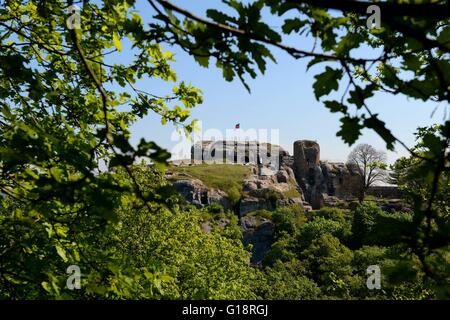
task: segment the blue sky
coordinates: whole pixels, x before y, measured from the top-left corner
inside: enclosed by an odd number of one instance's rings
[[[316,140],[321,145],[321,159],[333,161],[345,161],[351,148],[335,135],[339,128],[339,115],[330,113],[321,103],[316,101],[312,87],[314,76],[320,69],[305,70],[308,60],[296,60],[280,50],[272,50],[277,59],[277,64],[269,62],[265,75],[249,81],[251,92],[250,94],[239,81],[228,82],[224,80],[219,69],[215,68],[213,63],[209,69],[200,67],[192,58],[178,48],[164,47],[175,54],[176,62],[172,65],[178,75],[178,79],[189,82],[203,91],[204,103],[192,110],[192,117],[201,120],[203,130],[214,128],[219,130],[225,134],[225,130],[233,128],[236,123],[240,123],[242,129],[279,129],[280,145],[292,153],[292,145],[295,140],[304,139]],[[445,114],[444,106],[440,105],[432,118],[431,114],[438,104],[424,102],[381,93],[368,100],[368,104],[375,113],[379,113],[381,119],[385,121],[394,134],[408,145],[414,145],[414,130],[419,126],[425,126],[442,121]],[[133,143],[142,137],[156,141],[160,145],[170,150],[176,145],[177,141],[170,141],[174,128],[171,124],[163,126],[156,115],[149,115],[132,126]],[[220,1],[191,1],[173,1],[203,17],[206,6],[220,7]],[[369,130],[364,130],[357,143],[368,143],[379,149],[385,149],[385,144],[376,134]],[[140,89],[159,93],[171,87],[148,79],[137,83]],[[395,152],[388,152],[388,161],[392,162],[400,156],[408,153],[398,145]],[[148,16],[153,12],[146,1],[141,1],[138,7],[142,16]],[[310,48],[311,43],[306,40],[300,47]],[[280,26],[279,21],[272,20],[273,26]]]

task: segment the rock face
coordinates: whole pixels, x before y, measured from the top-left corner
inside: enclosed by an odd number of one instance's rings
[[[360,177],[356,169],[344,163],[333,163],[320,160],[320,147],[317,142],[309,140],[300,140],[293,143],[294,156],[289,155],[287,151],[276,145],[251,141],[202,141],[192,146],[190,160],[183,160],[177,165],[194,165],[198,163],[239,163],[251,166],[251,175],[243,183],[243,195],[239,205],[239,213],[241,217],[249,212],[257,210],[274,210],[277,205],[285,205],[293,203],[301,204],[305,209],[317,209],[337,202],[339,198],[344,198],[357,194]],[[227,194],[220,190],[208,188],[201,181],[187,178],[174,182],[175,187],[185,197],[187,201],[201,207],[209,204],[216,203],[223,205],[226,210],[230,208]],[[289,194],[290,198],[274,199],[270,193],[274,192],[280,194]]]
[[[200,226],[203,231],[207,233],[209,233],[213,230],[214,226],[213,222],[209,221],[203,221]],[[216,224],[219,228],[223,230],[224,229],[231,223],[230,219],[226,218],[220,218]]]
[[[208,192],[207,196],[207,200],[208,200],[207,204],[211,204],[216,203],[221,205],[224,209],[224,210],[228,210],[230,208],[230,204],[229,202],[227,193],[219,189],[210,189]]]
[[[284,149],[279,146],[266,143],[262,143],[255,141],[240,141],[220,140],[218,141],[202,141],[193,145],[191,149],[191,159],[192,163],[200,162],[213,163],[228,163],[249,164],[266,166],[275,170],[279,169],[282,158],[289,154]]]
[[[243,241],[244,245],[251,244],[253,245],[251,262],[257,264],[261,263],[264,258],[270,249],[273,242],[274,226],[272,222],[264,218],[253,216],[246,216],[241,218],[241,225],[243,232]]]
[[[285,170],[279,170],[276,174],[276,178],[278,183],[288,183],[289,181],[289,173]]]
[[[203,182],[197,179],[182,179],[182,180],[173,181],[173,185],[178,192],[185,198],[187,202],[195,205],[200,208],[211,204],[216,203],[222,205],[226,211],[231,207],[228,199],[228,195],[223,191],[218,189],[208,189],[203,183]]]
[[[330,196],[334,196],[338,197],[343,198],[347,197],[351,195],[357,194],[358,190],[358,186],[361,178],[356,168],[346,164],[342,163],[338,163],[322,162],[321,166],[324,178],[326,185],[327,194]]]
[[[317,142],[306,140],[294,141],[294,155],[293,166],[296,178],[304,193],[306,201],[310,203],[313,209],[317,209],[334,202],[331,197],[340,197],[344,198],[357,193],[357,189],[360,180],[360,176],[355,168],[349,165],[342,163],[320,162],[320,147]]]
[[[266,210],[271,211],[275,209],[275,206],[268,200],[263,198],[251,197],[245,197],[241,199],[239,206],[239,215],[244,217],[247,213],[258,210]]]
[[[305,177],[313,175],[313,171],[320,165],[320,147],[318,143],[314,141],[306,140],[300,140],[294,142],[294,159],[293,163],[294,171],[297,177]]]
[[[326,191],[324,184],[324,179],[320,165],[320,147],[318,143],[310,140],[301,140],[294,142],[294,154],[293,167],[296,178],[305,195],[305,199],[310,203],[313,209],[317,209],[323,206],[323,198],[322,194]]]
[[[303,205],[304,198],[297,183],[292,169],[283,162],[282,162],[279,170],[277,171],[268,169],[267,167],[257,166],[256,165],[254,173],[244,181],[243,186],[244,195],[240,201],[239,208],[239,214],[241,217],[252,211],[261,210],[273,211],[278,206],[283,206],[291,204],[296,204]],[[278,196],[284,197],[284,194],[292,193],[293,191],[297,191],[298,197],[282,199]]]

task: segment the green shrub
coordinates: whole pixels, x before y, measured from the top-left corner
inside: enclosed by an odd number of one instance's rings
[[[375,222],[365,240],[368,245],[375,245],[390,246],[403,241],[404,239],[413,237],[414,233],[416,229],[413,223],[413,216],[409,213],[398,212],[390,213],[381,210],[375,217]]]
[[[352,231],[352,244],[358,248],[365,244],[369,234],[372,230],[375,224],[376,217],[382,213],[382,211],[379,207],[374,204],[364,202],[356,207],[353,212]]]
[[[402,241],[404,239],[413,236],[414,229],[412,218],[412,214],[399,212],[391,213],[383,211],[377,206],[375,204],[363,203],[356,208],[353,212],[353,217],[352,230],[353,236],[352,243],[357,249],[363,245],[378,245],[389,246]]]
[[[217,203],[213,203],[209,205],[206,208],[207,211],[213,214],[218,215],[224,214],[224,210],[223,206]]]
[[[272,212],[267,210],[256,210],[246,214],[249,216],[257,216],[262,217],[268,220],[272,220]]]
[[[264,282],[259,287],[259,293],[263,299],[274,300],[298,300],[317,299],[320,294],[320,290],[316,283],[305,276],[304,267],[300,261],[296,260],[294,260],[284,263],[279,261],[272,267],[266,269]]]
[[[386,252],[386,248],[377,246],[363,246],[362,248],[354,251],[354,255],[352,263],[356,270],[358,270],[361,275],[365,275],[366,268],[370,265],[380,265],[381,261],[385,259]]]
[[[264,258],[263,263],[264,266],[272,266],[275,262],[280,261],[284,262],[289,261],[295,258],[296,256],[295,252],[296,242],[294,237],[286,233],[283,233],[278,236],[278,240],[272,244],[271,249]]]
[[[331,220],[321,217],[316,217],[314,220],[307,223],[301,228],[298,234],[297,240],[300,248],[305,248],[309,246],[314,240],[326,234],[330,234],[342,240],[346,240],[350,233],[349,225],[344,224]]]
[[[241,193],[238,187],[237,186],[233,186],[227,191],[229,201],[232,208],[235,208],[239,202],[239,201],[241,197]]]
[[[353,254],[351,250],[341,243],[338,238],[335,237],[330,234],[323,234],[312,241],[311,245],[300,254],[302,258],[306,263],[313,279],[319,284],[324,285],[328,285],[332,284],[332,274],[340,278],[351,275],[352,271],[351,263],[353,258]]]
[[[273,212],[272,216],[272,220],[275,225],[275,237],[277,238],[280,233],[285,232],[291,235],[295,234],[300,227],[306,222],[306,217],[305,217],[303,208],[297,205],[292,205],[278,208]]]
[[[335,221],[341,223],[345,223],[346,220],[344,211],[342,209],[329,207],[324,207],[312,213],[312,218],[318,217],[322,217],[326,219]]]

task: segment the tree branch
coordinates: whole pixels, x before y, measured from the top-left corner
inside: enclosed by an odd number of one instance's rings
[[[434,3],[406,3],[384,2],[363,1],[347,0],[285,0],[285,3],[296,4],[305,4],[326,9],[334,9],[339,11],[356,13],[362,15],[367,15],[367,8],[372,5],[377,5],[380,9],[383,16],[390,16],[397,17],[401,13],[402,16],[406,16],[419,18],[445,19],[450,17],[450,4],[446,1],[441,1]]]
[[[345,60],[357,64],[362,64],[373,61],[377,61],[379,59],[360,59],[348,57],[331,55],[316,53],[304,50],[298,49],[294,47],[288,46],[282,43],[271,40],[254,33],[250,33],[244,30],[231,27],[227,25],[211,21],[198,16],[187,10],[175,5],[168,1],[164,0],[155,0],[166,9],[179,13],[186,17],[210,27],[239,37],[243,37],[277,47],[278,48],[283,50],[292,56],[297,59],[307,57],[313,57],[333,61]],[[153,7],[154,5],[152,0],[148,0]]]

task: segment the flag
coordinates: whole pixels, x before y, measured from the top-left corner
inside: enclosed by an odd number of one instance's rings
[[[235,125],[235,129],[240,129],[240,123],[239,123]]]

